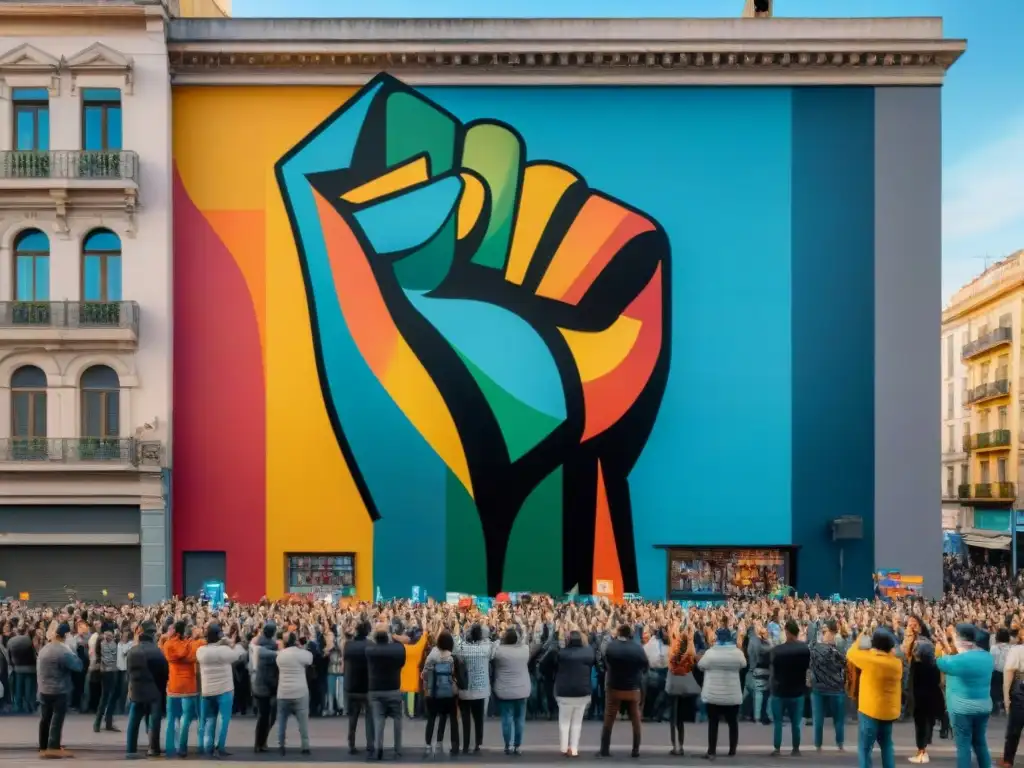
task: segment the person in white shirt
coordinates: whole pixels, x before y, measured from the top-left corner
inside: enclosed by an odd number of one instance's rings
[[[197,658],[202,684],[199,742],[200,752],[218,757],[228,756],[225,746],[233,708],[234,694],[233,664],[245,655],[245,650],[234,637],[224,638],[219,624],[212,623],[207,627],[206,636],[207,645],[198,649]],[[218,716],[220,723],[217,729]]]
[[[116,660],[118,680],[118,686],[116,714],[126,714],[128,706],[127,697],[128,691],[127,668],[127,653],[135,644],[129,630],[125,629],[121,633],[121,638],[117,645],[117,653]]]
[[[285,754],[286,729],[289,716],[294,715],[297,721],[301,740],[301,754],[306,755],[310,754],[308,729],[309,707],[309,693],[305,670],[313,663],[313,656],[311,652],[299,646],[295,632],[288,632],[284,639],[284,648],[277,654],[276,661],[279,672],[277,695],[277,721],[279,746],[281,754]]]

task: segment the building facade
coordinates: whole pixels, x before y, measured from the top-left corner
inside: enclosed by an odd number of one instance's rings
[[[970,385],[968,364],[961,356],[961,350],[966,345],[969,331],[967,321],[943,323],[941,338],[941,360],[942,372],[940,426],[942,453],[941,493],[942,497],[942,525],[944,531],[956,531],[970,527],[968,518],[971,508],[963,504],[964,494],[970,485],[971,417],[970,403],[972,392]]]
[[[1019,337],[1022,327],[1022,303],[1024,299],[1024,251],[1019,251],[993,265],[956,293],[943,313],[943,333],[944,355],[950,347],[959,355],[964,371],[944,382],[946,405],[952,391],[958,386],[969,418],[962,444],[967,456],[957,476],[957,491],[960,502],[967,510],[961,526],[980,543],[986,535],[1010,533],[1012,511],[1019,508],[1022,450],[1024,395]],[[998,543],[1008,546],[1009,540],[1001,536]],[[944,471],[949,478],[948,464]]]
[[[921,575],[930,593],[941,591],[941,524],[934,514],[940,472],[935,297],[940,294],[940,85],[965,43],[944,39],[940,20],[221,20],[172,20],[168,40],[173,88],[174,326],[174,590],[191,592],[212,578],[243,598],[352,588],[362,597],[531,590],[668,595],[729,592],[786,581],[808,592],[868,595],[876,568]],[[860,536],[834,542],[834,520],[859,517]]]

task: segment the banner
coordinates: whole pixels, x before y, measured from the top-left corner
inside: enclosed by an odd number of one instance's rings
[[[923,589],[923,577],[918,575],[904,575],[897,569],[883,569],[876,572],[875,579],[879,596],[890,599],[912,596],[921,596]]]

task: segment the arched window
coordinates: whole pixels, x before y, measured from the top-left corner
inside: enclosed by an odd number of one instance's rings
[[[97,229],[88,234],[83,242],[82,267],[82,297],[85,302],[118,302],[122,300],[121,241],[117,235],[107,229]]]
[[[82,422],[81,433],[83,437],[100,438],[117,438],[120,434],[119,406],[120,388],[118,375],[113,369],[105,365],[94,365],[83,372],[81,380]]]
[[[47,236],[39,230],[31,229],[20,233],[14,241],[14,270],[15,300],[20,302],[49,301],[49,260],[49,244]]]
[[[45,438],[47,434],[47,382],[45,373],[39,367],[28,365],[21,367],[14,371],[11,380],[12,405],[11,410],[12,426],[11,433],[13,438]]]

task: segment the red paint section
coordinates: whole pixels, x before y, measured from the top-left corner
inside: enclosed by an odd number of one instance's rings
[[[592,594],[597,595],[602,593],[598,590],[598,581],[607,580],[612,581],[612,599],[617,601],[622,598],[624,585],[604,478],[602,465],[598,462],[595,529],[593,584]]]
[[[175,173],[173,194],[174,216],[174,334],[173,387],[174,416],[173,489],[173,590],[181,595],[183,553],[190,551],[222,551],[226,553],[226,592],[246,601],[256,601],[266,592],[266,532],[265,511],[266,449],[265,386],[259,330],[252,297],[235,259],[188,196],[179,176]]]

